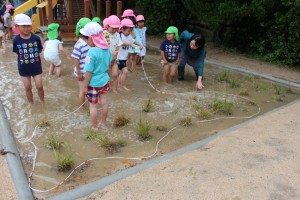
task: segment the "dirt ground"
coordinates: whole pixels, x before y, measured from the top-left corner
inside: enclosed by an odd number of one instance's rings
[[[271,116],[262,118],[238,131],[220,138],[212,142],[203,150],[194,151],[170,160],[155,167],[113,184],[83,199],[232,199],[236,200],[243,199],[300,199],[300,186],[299,159],[299,146],[297,142],[299,138],[299,102],[290,108],[276,112]],[[216,61],[264,74],[298,83],[300,83],[300,69],[293,69],[282,66],[277,66],[241,55],[230,53],[215,47],[211,44],[207,44],[207,59]],[[4,156],[0,158],[0,176],[5,184],[0,187],[1,199],[17,199],[16,192],[12,183]],[[157,48],[162,39],[148,37],[147,42],[150,48]]]

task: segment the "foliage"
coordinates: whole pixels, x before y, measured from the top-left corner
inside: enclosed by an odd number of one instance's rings
[[[57,150],[61,148],[60,147],[65,143],[59,139],[58,136],[54,135],[50,135],[50,136],[46,138],[45,145],[48,149],[49,148],[53,150]]]
[[[189,18],[189,13],[188,11],[187,13],[185,9],[183,9],[181,1],[165,0],[138,0],[136,3],[137,6],[140,7],[142,13],[145,17],[145,26],[148,28],[147,31],[148,34],[163,34],[165,30],[166,30],[168,26],[176,26],[181,32],[184,28],[187,23],[187,19]]]
[[[65,155],[63,155],[59,152],[54,150],[54,153],[55,159],[57,163],[57,167],[59,171],[66,171],[71,169],[74,164],[74,159],[73,161],[72,155],[70,150],[70,146],[66,143],[63,145],[66,147],[66,151]]]
[[[300,36],[299,32],[300,22],[300,0],[243,0],[239,1],[231,0],[181,0],[186,9],[199,21],[214,32],[214,41],[231,48],[237,48],[241,51],[252,53],[257,56],[268,61],[290,65],[300,65],[300,47],[299,42]]]

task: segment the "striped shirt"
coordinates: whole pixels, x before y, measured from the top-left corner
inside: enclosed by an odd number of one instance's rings
[[[83,76],[85,76],[85,72],[84,68],[85,62],[85,58],[89,49],[91,48],[83,39],[79,38],[79,40],[75,43],[73,51],[71,56],[76,59],[79,60],[80,60],[80,71],[82,72]],[[76,67],[74,67],[74,74],[77,78],[78,77]]]

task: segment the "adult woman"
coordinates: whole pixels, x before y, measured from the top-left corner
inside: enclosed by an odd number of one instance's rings
[[[178,80],[184,80],[184,76],[185,66],[187,64],[193,67],[193,68],[195,72],[197,81],[195,86],[197,89],[201,89],[204,87],[202,82],[203,78],[204,59],[205,59],[206,54],[205,41],[204,37],[200,34],[193,34],[186,30],[181,33],[179,42],[180,41],[182,49],[179,63],[178,68]]]

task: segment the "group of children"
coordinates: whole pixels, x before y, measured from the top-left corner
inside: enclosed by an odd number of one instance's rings
[[[108,112],[107,92],[110,90],[110,79],[112,78],[112,84],[113,92],[117,94],[119,85],[125,90],[129,90],[126,86],[126,78],[128,71],[135,71],[137,62],[142,62],[146,53],[146,32],[147,28],[144,25],[144,17],[141,15],[135,16],[133,10],[128,9],[123,12],[121,20],[114,14],[103,20],[103,28],[99,17],[92,20],[88,18],[81,18],[78,22],[76,28],[76,36],[78,39],[74,46],[71,57],[66,52],[63,47],[63,43],[59,36],[60,32],[60,25],[56,23],[49,24],[48,27],[47,39],[43,47],[39,37],[31,33],[32,27],[32,23],[30,17],[24,14],[17,14],[14,18],[15,26],[19,30],[20,34],[15,37],[13,41],[13,50],[18,56],[18,70],[24,85],[27,98],[29,103],[33,103],[33,98],[31,80],[32,76],[41,102],[44,103],[44,91],[42,83],[42,67],[40,53],[44,50],[44,59],[50,64],[49,69],[49,75],[52,75],[55,69],[57,77],[61,75],[61,61],[59,55],[59,50],[70,60],[73,58],[75,62],[74,74],[77,78],[79,85],[79,97],[80,105],[84,106],[86,99],[90,102],[90,115],[93,129],[97,129],[100,126],[106,126],[106,120]],[[176,67],[180,60],[181,46],[179,42],[178,28],[171,26],[166,29],[166,39],[162,42],[160,47],[163,67],[163,81],[170,84],[174,79]],[[98,100],[102,108],[100,123],[97,121],[98,115],[97,108]]]
[[[100,126],[106,126],[106,120],[108,112],[107,93],[110,88],[110,76],[112,77],[113,91],[118,94],[118,84],[126,90],[130,90],[126,87],[126,76],[128,71],[127,66],[129,66],[129,70],[135,70],[135,65],[139,58],[143,59],[146,53],[146,29],[144,26],[144,17],[140,15],[136,17],[131,9],[124,10],[121,21],[116,15],[111,15],[103,21],[103,28],[100,20],[91,20],[87,18],[83,18],[78,21],[76,28],[76,36],[79,38],[74,46],[71,56],[75,61],[74,74],[77,78],[80,90],[79,95],[80,104],[84,105],[86,97],[90,104],[90,115],[92,124],[92,128],[96,129]],[[42,83],[42,67],[40,53],[44,50],[44,57],[46,61],[50,63],[49,71],[49,75],[53,74],[54,68],[58,77],[61,73],[61,61],[59,55],[59,50],[69,59],[71,59],[64,49],[59,35],[60,31],[59,24],[53,23],[48,25],[47,39],[43,47],[39,37],[31,33],[32,27],[32,23],[30,17],[24,14],[17,14],[14,18],[14,22],[20,33],[13,39],[13,50],[18,56],[18,70],[24,85],[27,98],[29,103],[33,103],[33,98],[31,81],[31,77],[33,77],[41,102],[44,103],[44,91]],[[100,123],[97,122],[98,114],[97,109],[98,99],[101,106],[101,116]]]
[[[0,10],[0,50],[3,49],[3,44],[1,44],[6,42],[6,40],[12,40],[13,36],[13,24],[12,17],[14,13],[14,7],[10,4],[5,4],[2,4]]]

